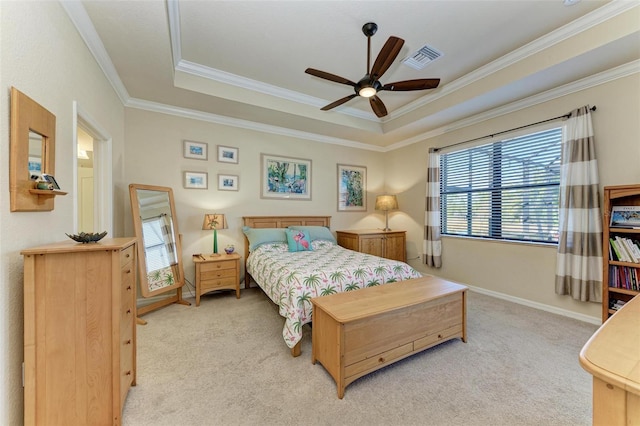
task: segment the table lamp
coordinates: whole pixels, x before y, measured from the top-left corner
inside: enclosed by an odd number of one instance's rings
[[[377,210],[381,210],[385,212],[385,226],[384,231],[390,231],[390,228],[388,226],[388,210],[394,210],[398,209],[397,199],[395,195],[380,195],[376,197],[375,208]]]
[[[219,214],[215,213],[213,214],[205,214],[202,229],[205,230],[213,230],[213,254],[218,256],[217,237],[217,229],[227,229],[227,225],[226,220],[224,214]]]

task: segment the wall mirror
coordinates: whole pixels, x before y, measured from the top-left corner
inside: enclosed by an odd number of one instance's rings
[[[134,228],[138,240],[139,288],[139,294],[145,299],[176,290],[175,295],[150,304],[142,304],[138,308],[139,315],[172,303],[190,304],[182,300],[182,287],[184,283],[184,276],[182,260],[182,250],[172,189],[167,187],[138,184],[130,184],[129,188]]]
[[[10,211],[49,211],[54,209],[54,196],[59,195],[65,195],[66,191],[39,190],[34,187],[37,179],[43,172],[55,176],[55,144],[56,116],[12,86],[11,91],[11,120],[10,143]]]

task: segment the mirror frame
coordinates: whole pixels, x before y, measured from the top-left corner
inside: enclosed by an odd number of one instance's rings
[[[141,294],[145,298],[154,296],[168,292],[175,289],[181,290],[185,282],[183,266],[181,240],[178,225],[172,188],[166,187],[141,184],[130,184],[129,188],[134,228],[138,242],[137,246],[139,271],[139,286]],[[144,244],[138,194],[137,190],[145,190],[163,192],[167,193],[169,202],[175,236],[175,240],[177,261],[177,278],[174,284],[157,289],[159,290],[150,291],[147,276],[146,258],[144,248]],[[170,299],[166,303],[172,303],[181,300],[181,292],[179,292],[177,300]],[[139,315],[142,311],[138,309]]]
[[[40,191],[35,189],[35,182],[29,178],[28,168],[29,156],[29,133],[32,131],[42,136],[42,154],[41,173],[55,175],[55,144],[56,116],[29,97],[15,88],[11,86],[11,113],[10,148],[10,208],[11,212],[22,211],[50,211],[54,209],[54,196],[67,194],[60,191]]]

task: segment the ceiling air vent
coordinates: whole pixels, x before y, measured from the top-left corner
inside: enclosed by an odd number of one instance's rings
[[[402,61],[405,64],[415,69],[420,70],[424,68],[431,62],[437,59],[444,54],[433,47],[426,45]]]

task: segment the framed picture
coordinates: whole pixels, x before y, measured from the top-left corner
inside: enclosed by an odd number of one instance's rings
[[[208,159],[208,145],[207,143],[184,140],[183,143],[183,154],[184,158],[189,158],[193,159],[206,160]]]
[[[186,171],[184,174],[184,187],[188,189],[208,189],[208,173],[204,172],[197,172]]]
[[[366,188],[367,171],[365,166],[361,166],[338,164],[337,167],[338,197],[338,211],[367,211]]]
[[[239,161],[238,157],[239,153],[238,148],[223,146],[218,144],[218,162],[235,163],[236,165]]]
[[[239,179],[238,175],[230,175],[218,174],[218,190],[234,191],[238,191]]]
[[[261,154],[261,198],[268,198],[285,199],[296,200],[311,200],[311,160],[278,156],[267,154]]]

